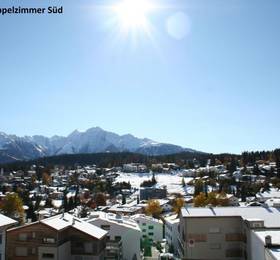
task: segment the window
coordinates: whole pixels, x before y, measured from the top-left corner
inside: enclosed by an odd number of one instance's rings
[[[20,233],[19,236],[19,240],[22,241],[26,241],[27,239],[27,234],[25,233]]]
[[[85,253],[92,253],[93,249],[92,244],[91,242],[86,242],[85,241],[84,246]]]
[[[230,249],[227,249],[226,252],[226,257],[242,257],[243,253],[243,251],[239,248],[234,248]]]
[[[54,254],[50,253],[43,253],[42,256],[42,258],[51,259],[55,258],[54,257]]]
[[[153,232],[149,232],[148,234],[149,236],[153,236],[155,234]]]
[[[121,241],[121,236],[115,236],[115,240],[117,241]]]
[[[0,234],[0,246],[2,243],[2,234]]]
[[[189,234],[188,236],[188,240],[189,239],[195,240],[195,242],[206,242],[207,240],[207,235],[205,234]]]
[[[146,226],[146,223],[142,223],[143,226]]]
[[[33,239],[36,238],[36,233],[34,232],[32,232],[32,237]]]
[[[101,225],[101,229],[108,230],[106,231],[110,230],[110,225]]]
[[[15,250],[15,255],[18,256],[27,256],[28,254],[28,252],[27,247],[16,247]]]
[[[77,242],[79,241],[75,242],[75,247],[79,248],[83,248],[84,244],[81,242]]]
[[[212,227],[209,229],[209,233],[220,233],[220,228],[218,227]]]
[[[43,238],[43,242],[46,243],[50,243],[51,244],[55,243],[55,238]]]
[[[33,255],[37,254],[36,253],[36,248],[32,248],[31,253]]]
[[[150,229],[154,229],[154,227],[152,226],[147,227]]]
[[[245,236],[243,234],[239,233],[229,233],[225,234],[225,241],[243,241],[245,240]]]
[[[142,232],[146,232],[146,229],[143,229]]]
[[[210,249],[220,249],[221,247],[222,246],[218,243],[210,243]]]

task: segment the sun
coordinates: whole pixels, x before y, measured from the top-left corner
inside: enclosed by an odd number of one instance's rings
[[[114,11],[117,17],[118,22],[120,27],[122,31],[124,31],[129,32],[127,31],[143,30],[147,31],[149,28],[149,21],[148,16],[150,12],[155,8],[151,2],[152,1],[145,0],[122,0],[116,4],[113,8]]]

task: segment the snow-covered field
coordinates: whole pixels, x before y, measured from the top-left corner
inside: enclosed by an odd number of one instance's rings
[[[191,187],[186,186],[184,191],[182,185],[182,176],[179,175],[181,174],[165,174],[160,173],[155,175],[158,185],[166,185],[168,193],[173,193],[173,192],[185,194],[185,191],[191,192]],[[120,175],[116,178],[116,182],[130,182],[131,186],[135,188],[139,188],[141,183],[146,180],[148,180],[152,178],[152,174],[150,173],[120,173]],[[190,180],[191,180],[194,178],[188,177],[189,178],[184,177],[186,185]]]

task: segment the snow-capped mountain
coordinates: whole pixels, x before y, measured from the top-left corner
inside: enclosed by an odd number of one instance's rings
[[[99,127],[94,127],[82,132],[76,130],[66,137],[58,136],[54,136],[50,138],[40,135],[20,137],[14,135],[10,135],[0,132],[0,162],[7,162],[17,160],[27,160],[45,156],[59,155],[64,154],[90,153],[109,152],[122,152],[126,151],[152,155],[158,155],[169,154],[187,151],[192,152],[196,152],[194,150],[171,144],[159,143],[146,138],[143,139],[135,137],[131,134],[121,135],[103,130]]]

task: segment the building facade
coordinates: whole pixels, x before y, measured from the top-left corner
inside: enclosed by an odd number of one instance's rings
[[[14,220],[1,214],[0,215],[0,260],[5,260],[6,248],[6,230],[12,226],[17,224],[17,221]]]
[[[217,260],[228,259],[242,260],[249,259],[253,259],[255,243],[252,240],[252,232],[267,230],[271,228],[280,228],[280,212],[274,208],[252,207],[218,207],[216,208],[184,208],[181,212],[179,228],[179,252],[181,259],[197,259],[204,260],[213,259]]]
[[[138,224],[133,220],[129,217],[118,215],[112,213],[98,212],[93,212],[87,221],[91,224],[95,225],[107,231],[108,232],[107,236],[106,253],[106,259],[112,259],[119,260],[117,259],[130,260],[141,260],[141,251],[140,247],[141,231]]]
[[[61,260],[67,259],[74,260],[85,260],[89,259],[94,260],[100,260],[104,259],[105,246],[106,242],[106,236],[107,232],[99,228],[95,227],[68,214],[63,214],[26,225],[10,229],[7,232],[6,259],[9,260],[19,260],[23,259],[28,260],[48,260],[46,259]]]

